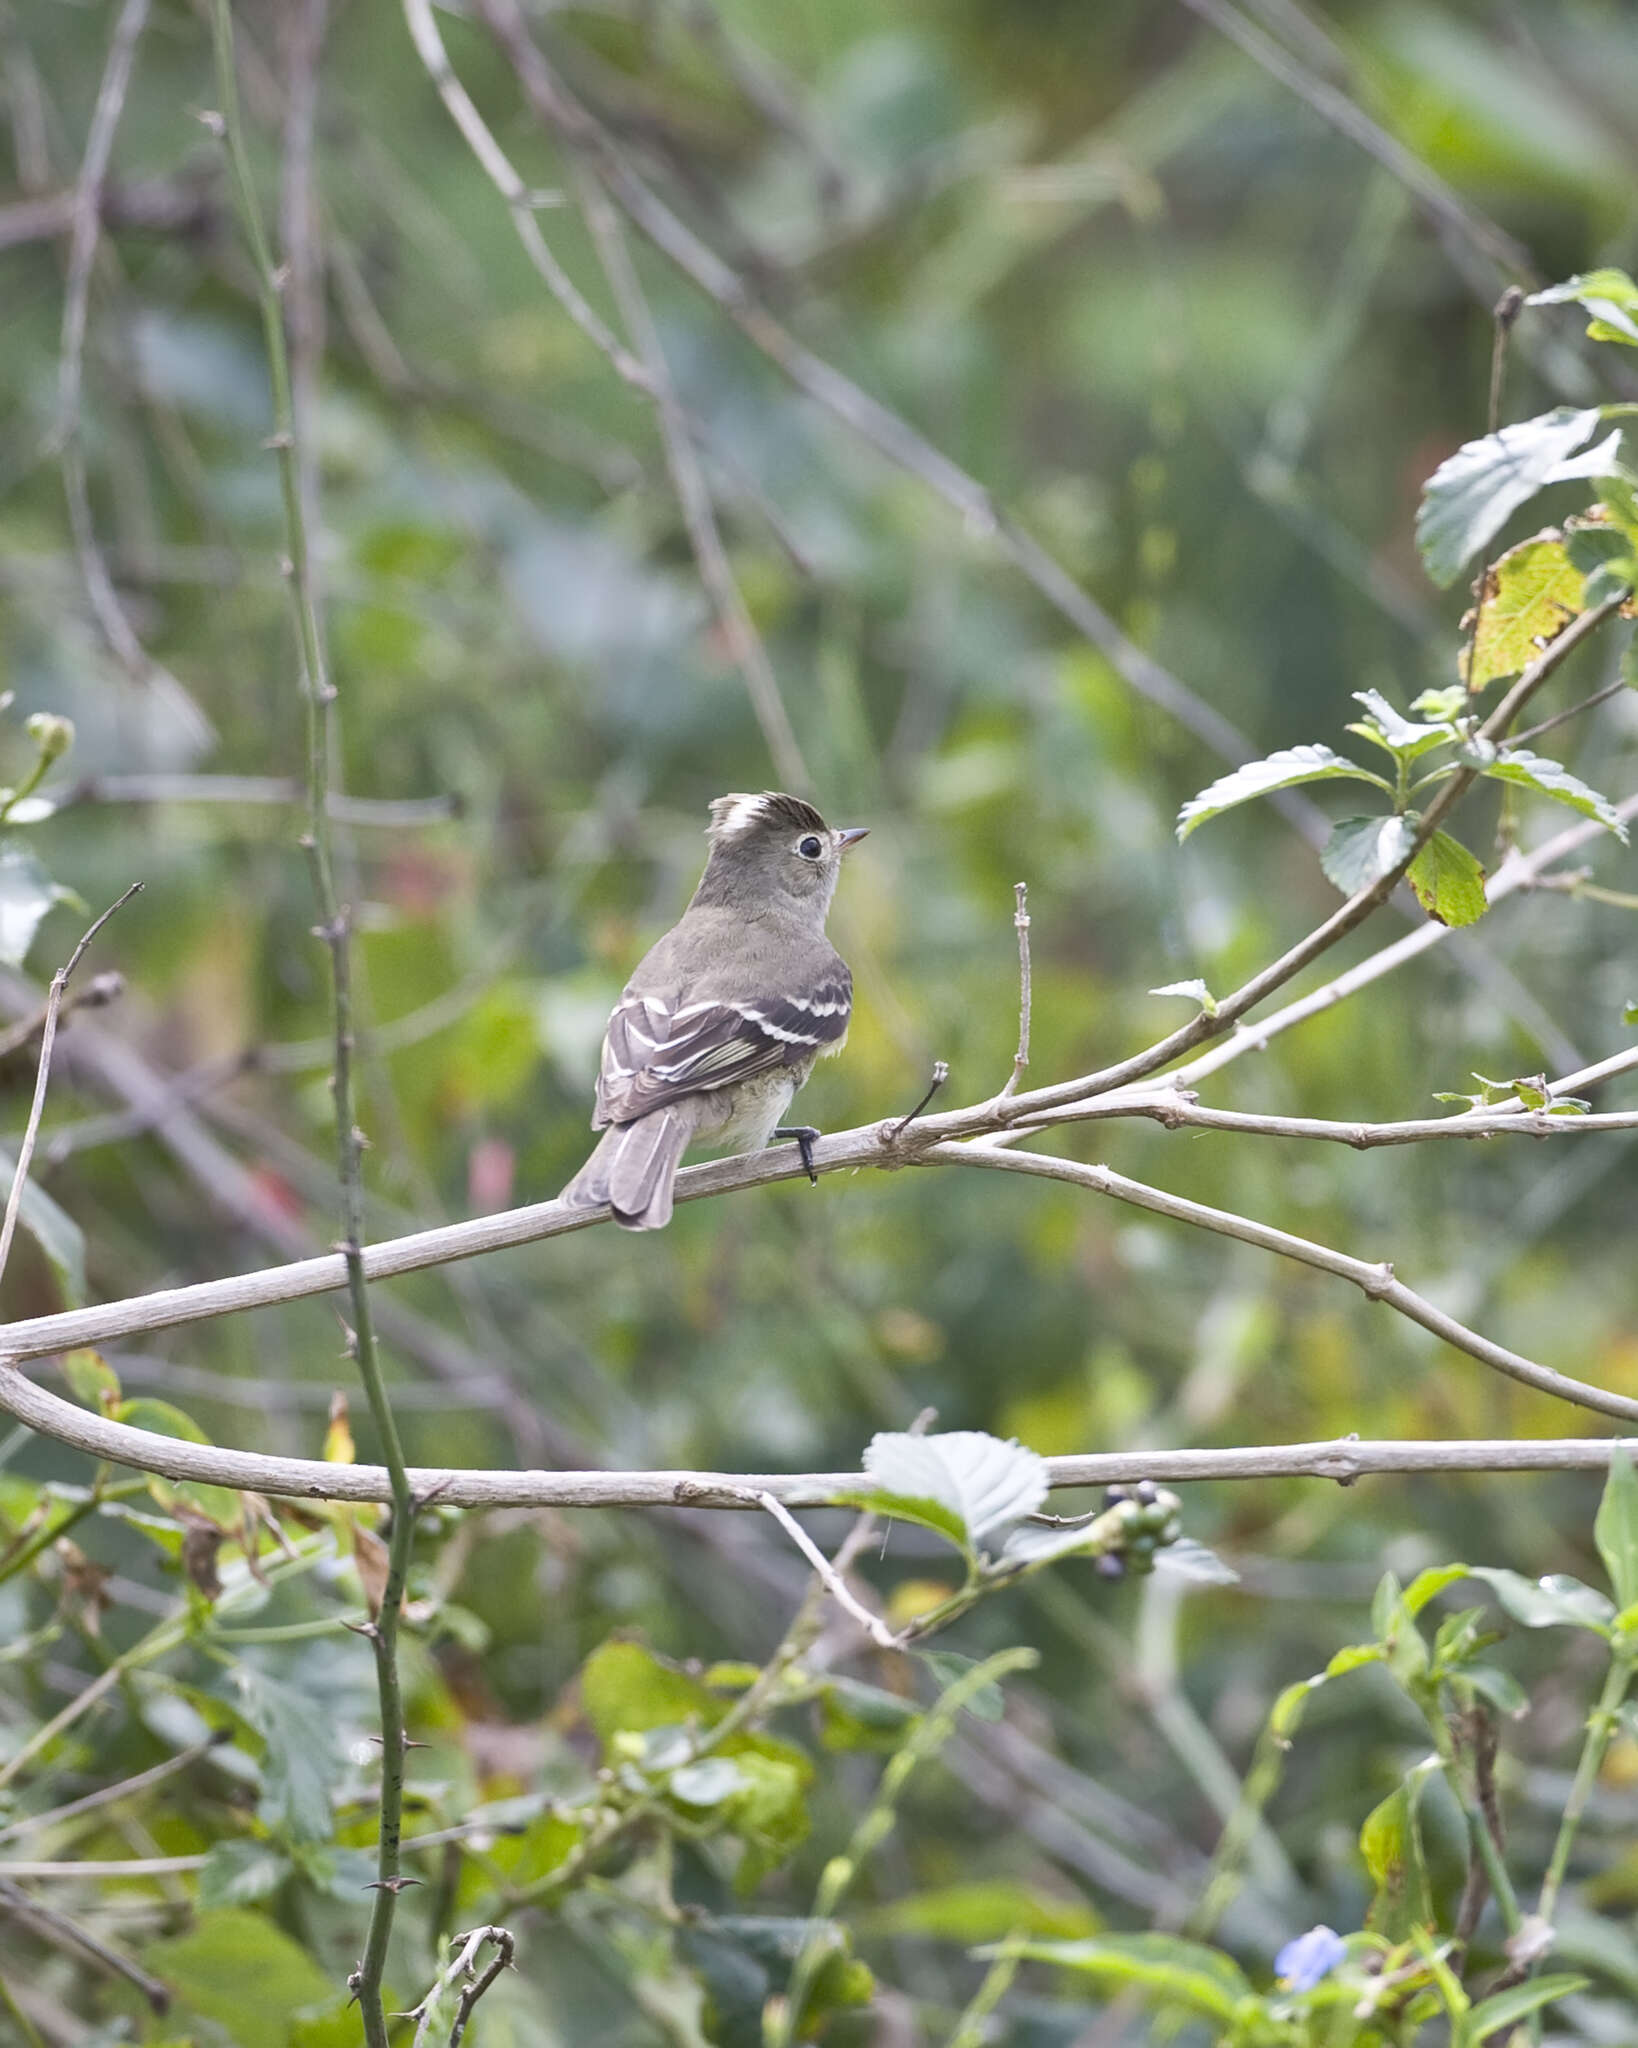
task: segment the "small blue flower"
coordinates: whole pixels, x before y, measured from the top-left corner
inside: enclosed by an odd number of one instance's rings
[[[1299,1992],[1312,1991],[1346,1956],[1346,1943],[1330,1927],[1319,1924],[1286,1944],[1275,1958],[1274,1969],[1283,1989]]]

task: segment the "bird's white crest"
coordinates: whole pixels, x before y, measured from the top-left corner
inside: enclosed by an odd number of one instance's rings
[[[713,820],[712,835],[721,837],[735,836],[749,829],[768,815],[769,807],[765,795],[753,793],[732,793],[712,803]]]

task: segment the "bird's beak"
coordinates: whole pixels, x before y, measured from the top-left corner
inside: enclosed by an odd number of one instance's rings
[[[836,836],[841,850],[844,854],[858,842],[868,835],[868,828],[846,828],[838,831]]]

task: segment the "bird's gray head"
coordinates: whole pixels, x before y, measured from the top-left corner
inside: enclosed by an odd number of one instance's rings
[[[822,927],[846,851],[866,835],[865,828],[831,830],[811,803],[780,792],[730,793],[711,802],[710,853],[705,871],[692,903],[698,907],[730,907],[750,914],[775,910]]]

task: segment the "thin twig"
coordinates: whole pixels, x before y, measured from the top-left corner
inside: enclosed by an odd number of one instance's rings
[[[438,2004],[447,1990],[463,1979],[446,2048],[458,2048],[475,2007],[502,1972],[512,1966],[516,1938],[504,1927],[486,1925],[451,1939],[457,1954],[418,2006],[402,2016],[418,2021],[411,2048],[426,2048]],[[481,1974],[476,1971],[476,1959],[486,1945],[495,1947],[495,1953]]]
[[[995,504],[988,490],[892,411],[802,345],[758,302],[745,281],[649,190],[596,119],[566,91],[534,41],[515,0],[477,0],[477,12],[507,52],[530,106],[546,127],[590,160],[610,195],[640,233],[700,289],[795,386],[893,464],[916,478],[960,515],[970,536],[991,542],[1077,630],[1091,640],[1137,693],[1160,706],[1225,760],[1238,765],[1256,753],[1247,736],[1131,641],[1047,551]],[[412,25],[431,12],[427,0],[403,0]],[[1292,807],[1311,819],[1319,814],[1300,802]]]
[[[28,1814],[0,1828],[0,1845],[24,1834],[54,1827],[85,1813],[145,1791],[186,1769],[217,1747],[223,1738],[213,1734],[143,1772],[96,1790],[66,1804],[48,1810]]]
[[[1243,16],[1228,0],[1184,0],[1184,4],[1235,44],[1256,63],[1372,157],[1407,189],[1432,220],[1459,233],[1504,273],[1512,272],[1533,279],[1536,273],[1528,249],[1462,199],[1430,169],[1361,110],[1344,92],[1311,70]]]
[[[210,725],[181,684],[144,650],[116,592],[97,541],[90,503],[83,440],[83,365],[92,275],[98,249],[108,163],[133,69],[136,47],[147,21],[150,0],[123,0],[102,76],[74,197],[61,336],[56,437],[72,533],[87,596],[104,640],[132,680],[164,698],[179,714],[191,740],[201,744],[209,735]]]
[[[60,1024],[76,1011],[104,1007],[116,1001],[124,994],[126,985],[123,975],[113,969],[97,974],[83,989],[61,1001],[57,1018]],[[0,1061],[10,1057],[29,1045],[44,1029],[48,1013],[44,1005],[37,1013],[20,1020],[0,1034]]]
[[[775,1494],[763,1488],[757,1495],[757,1501],[779,1524],[812,1567],[822,1584],[839,1606],[866,1631],[872,1641],[880,1647],[891,1649],[899,1646],[893,1632],[883,1620],[854,1596],[843,1579]]]
[[[1014,919],[1018,945],[1020,980],[1019,1039],[1012,1073],[1000,1091],[1004,1100],[1015,1093],[1028,1066],[1030,1053],[1032,983],[1029,933],[1031,921],[1027,911],[1027,883],[1019,882],[1014,885],[1016,909]]]
[[[1443,1340],[1508,1377],[1579,1406],[1628,1421],[1638,1421],[1638,1401],[1561,1375],[1471,1330],[1397,1280],[1389,1262],[1371,1263],[1231,1212],[1218,1210],[1133,1180],[1102,1165],[1009,1151],[994,1143],[945,1143],[938,1144],[925,1156],[932,1161],[1026,1173],[1073,1183],[1177,1221],[1187,1222],[1351,1281],[1371,1300],[1382,1301]]]
[[[48,1087],[52,1051],[66,984],[93,940],[118,909],[144,886],[140,881],[130,885],[86,930],[64,966],[52,978],[41,1029],[41,1044],[35,1087],[27,1126],[19,1150],[0,1231],[0,1277],[5,1272],[36,1143]]]
[[[60,811],[79,804],[127,803],[146,804],[192,803],[286,807],[306,806],[305,786],[291,778],[152,773],[137,775],[99,775],[84,778],[54,796]],[[332,791],[328,800],[329,815],[336,823],[384,828],[414,828],[460,816],[460,799],[449,794],[403,799],[365,798]]]
[[[600,183],[582,166],[577,180],[583,213],[629,336],[647,371],[668,467],[699,572],[733,662],[739,669],[776,772],[793,790],[810,791],[813,782],[782,699],[772,664],[741,593],[720,534],[710,494],[650,307],[625,242],[618,216]]]
[[[0,1901],[9,1913],[53,1938],[57,1944],[88,1955],[135,1986],[156,2015],[165,2015],[172,2001],[169,1988],[122,1951],[113,1947],[71,1918],[29,1897],[7,1876],[0,1876]],[[7,1864],[7,1871],[26,1875],[28,1866]]]
[[[1577,703],[1518,733],[1511,735],[1507,744],[1511,747],[1518,747],[1536,739],[1610,700],[1631,690],[1633,685],[1622,675],[1614,681]]]

